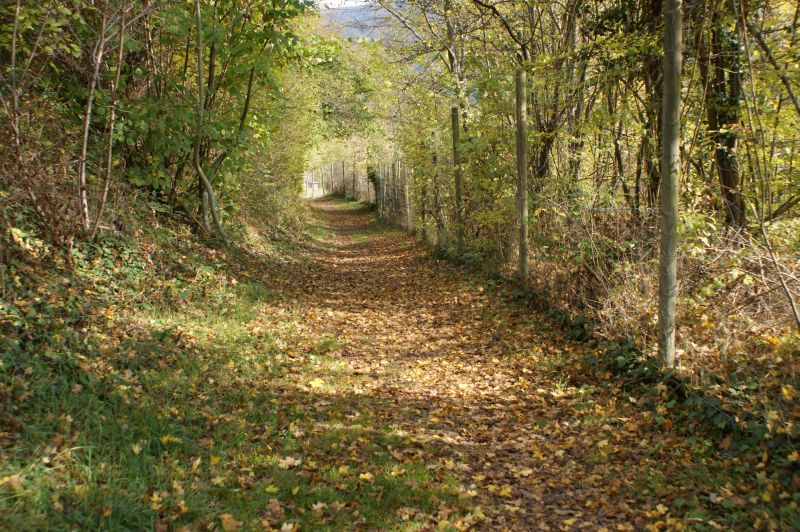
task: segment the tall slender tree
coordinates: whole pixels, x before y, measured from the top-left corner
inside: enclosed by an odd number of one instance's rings
[[[659,350],[664,366],[671,368],[675,366],[676,360],[675,339],[676,319],[675,315],[677,284],[677,239],[678,193],[680,170],[681,87],[682,45],[682,0],[668,0],[665,6],[663,99],[662,125],[661,186],[660,194],[661,208],[661,226],[659,282],[658,321],[658,336]]]

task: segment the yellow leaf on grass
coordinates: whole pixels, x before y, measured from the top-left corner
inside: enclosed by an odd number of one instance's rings
[[[52,496],[51,494],[51,500],[54,511],[55,510],[58,512],[62,512],[64,509],[63,504],[60,502],[59,497],[57,494],[53,494]]]
[[[512,488],[510,485],[506,484],[507,485],[502,486],[499,493],[501,497],[511,497],[512,495]]]
[[[274,485],[270,485],[264,488],[266,489],[264,490],[266,493],[273,494],[278,493],[279,489],[279,488]]]
[[[374,479],[374,475],[372,473],[368,472],[367,472],[359,475],[359,478],[366,481],[371,481]]]
[[[796,391],[793,386],[789,385],[782,385],[781,390],[783,396],[785,400],[790,401],[794,400],[796,396]]]
[[[0,486],[4,487],[9,491],[13,492],[17,492],[21,490],[23,485],[23,478],[18,474],[13,475],[0,478]]]
[[[322,379],[318,378],[316,378],[309,382],[310,387],[315,388],[315,389],[320,388],[325,385],[325,383]]]
[[[230,514],[225,513],[220,516],[220,521],[223,531],[228,532],[235,532],[239,530],[242,523],[238,521]]]

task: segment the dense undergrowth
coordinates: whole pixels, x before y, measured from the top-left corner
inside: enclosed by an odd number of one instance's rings
[[[563,294],[577,289],[565,281],[555,289],[546,285],[563,273],[563,268],[551,264],[549,268],[533,262],[543,269],[535,288],[522,287],[513,290],[511,300],[544,313],[570,340],[588,344],[575,383],[591,383],[601,375],[613,376],[624,388],[654,395],[653,408],[658,407],[662,423],[668,417],[688,434],[705,434],[715,439],[725,452],[731,451],[750,460],[760,459],[757,464],[785,487],[797,490],[797,471],[800,460],[797,449],[800,430],[796,421],[800,416],[798,401],[797,353],[800,346],[798,336],[789,331],[779,338],[765,333],[753,334],[747,344],[735,339],[736,350],[724,356],[717,351],[717,356],[709,360],[708,356],[721,346],[713,341],[700,352],[691,352],[701,360],[688,360],[678,369],[665,371],[647,348],[643,348],[641,335],[620,336],[626,329],[621,322],[602,322],[596,310],[572,304],[562,298]],[[506,282],[492,263],[486,264],[454,250],[434,250],[438,255]],[[688,336],[697,334],[697,326],[690,322]],[[621,288],[632,284],[619,281]]]
[[[626,396],[636,405],[652,412],[652,429],[678,432],[689,442],[692,450],[710,461],[731,461],[732,477],[742,482],[739,492],[761,492],[760,496],[747,499],[729,489],[727,498],[715,495],[716,503],[736,516],[749,505],[781,506],[788,521],[796,520],[800,498],[800,429],[796,421],[800,416],[797,391],[800,387],[796,372],[797,336],[790,333],[781,339],[764,334],[748,343],[752,351],[726,361],[718,360],[704,368],[701,377],[685,369],[664,370],[653,356],[637,344],[637,339],[612,336],[623,328],[618,324],[598,324],[597,315],[581,306],[576,309],[557,297],[561,290],[574,290],[572,286],[564,286],[554,292],[539,284],[536,289],[518,286],[509,292],[497,291],[497,296],[542,314],[570,341],[584,344],[579,356],[552,362],[569,368],[569,381],[578,387],[595,386],[600,382]],[[474,260],[470,255],[433,247],[432,251],[442,258],[480,272],[492,279],[487,286],[506,285],[510,280],[497,273],[496,266]],[[722,520],[732,525],[739,518],[728,516]],[[771,509],[762,514],[768,524]],[[757,517],[753,524],[760,526],[766,523]],[[558,268],[550,268],[549,275],[558,275]]]

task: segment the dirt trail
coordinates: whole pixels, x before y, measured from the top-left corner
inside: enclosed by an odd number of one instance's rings
[[[668,517],[655,509],[661,502],[658,484],[664,479],[653,467],[670,459],[663,437],[656,441],[640,431],[650,421],[617,390],[574,385],[572,374],[580,355],[536,313],[510,302],[508,288],[484,286],[485,280],[433,258],[408,236],[375,225],[373,213],[342,202],[323,200],[312,203],[315,216],[329,232],[309,251],[305,273],[288,279],[283,303],[288,311],[297,313],[301,335],[336,339],[328,358],[335,359],[339,383],[322,402],[310,395],[321,419],[343,409],[350,418],[367,418],[376,429],[392,431],[403,436],[403,447],[391,450],[396,460],[422,460],[438,475],[456,477],[488,517],[475,527],[508,529],[637,528]],[[332,377],[321,370],[320,379],[331,382]]]

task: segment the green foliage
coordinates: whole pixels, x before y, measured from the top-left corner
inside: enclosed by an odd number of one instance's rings
[[[743,462],[752,462],[755,456],[762,456],[757,468],[765,473],[755,473],[747,467],[741,468],[741,472],[750,474],[764,487],[773,482],[785,489],[790,489],[797,470],[796,462],[793,458],[800,433],[795,425],[782,423],[783,414],[778,411],[763,412],[757,398],[761,385],[756,381],[740,381],[735,377],[729,380],[717,376],[712,378],[714,385],[696,386],[672,371],[662,371],[654,358],[646,356],[630,339],[604,343],[597,352],[588,353],[584,360],[584,368],[593,371],[608,371],[621,379],[627,393],[644,396],[639,401],[654,406],[654,422],[659,426],[677,426],[688,437],[704,436],[713,438],[718,452],[736,457]],[[790,384],[790,390],[796,389]]]
[[[15,53],[16,71],[4,61],[3,94],[18,93],[17,112],[30,116],[17,133],[29,154],[8,152],[27,161],[28,166],[54,164],[48,160],[47,136],[40,133],[51,122],[59,124],[65,154],[80,149],[80,125],[87,113],[90,88],[95,84],[89,127],[87,160],[90,216],[97,212],[108,141],[106,135],[114,95],[112,91],[122,18],[127,18],[123,36],[119,86],[116,92],[116,122],[111,143],[113,181],[128,183],[193,223],[199,204],[198,186],[190,159],[194,143],[197,100],[194,20],[192,3],[167,3],[145,6],[122,1],[101,6],[66,3],[36,4],[22,1],[17,17],[14,5],[2,6],[4,19],[16,23],[16,39],[12,42],[12,32],[3,32],[0,53],[4,59]],[[316,63],[310,58],[325,54],[314,50],[314,44],[303,42],[296,31],[301,16],[313,6],[308,0],[275,3],[258,0],[225,0],[201,4],[205,53],[201,66],[207,83],[201,154],[204,164],[219,192],[228,223],[239,206],[233,199],[242,184],[238,177],[250,154],[270,149],[273,139],[257,135],[252,126],[256,112],[272,112],[272,121],[278,118],[270,107],[281,92],[280,72],[297,64]],[[295,165],[280,186],[294,190],[301,171]],[[14,108],[9,100],[1,117],[9,119]],[[99,76],[94,84],[92,73],[97,58]],[[64,174],[61,187],[72,183],[72,176]],[[251,72],[253,78],[252,97],[247,96]],[[302,159],[309,146],[298,146]],[[32,114],[44,104],[47,113]],[[273,162],[273,170],[279,170],[280,160]]]

